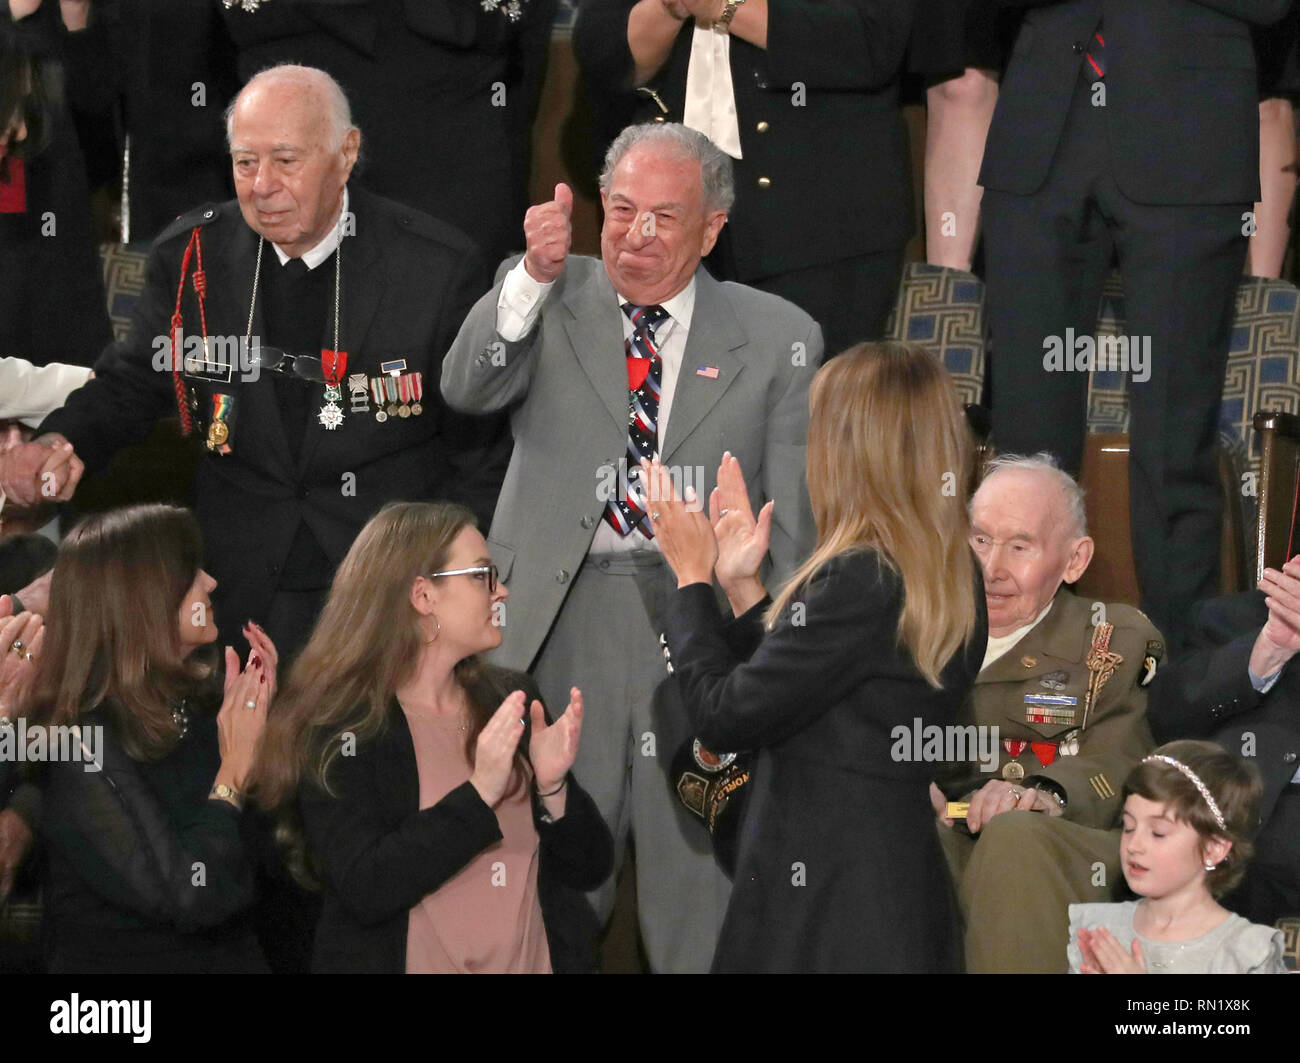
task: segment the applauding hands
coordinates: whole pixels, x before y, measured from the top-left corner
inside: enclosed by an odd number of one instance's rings
[[[551,725],[546,725],[542,702],[534,700],[529,710],[532,724],[529,752],[538,792],[544,797],[547,809],[553,818],[560,818],[564,809],[564,781],[577,755],[581,730],[583,705],[581,690],[571,688],[570,701],[564,713]],[[488,806],[495,807],[506,794],[514,764],[514,757],[524,730],[526,696],[523,691],[514,691],[505,699],[477,737],[474,770],[469,780]]]

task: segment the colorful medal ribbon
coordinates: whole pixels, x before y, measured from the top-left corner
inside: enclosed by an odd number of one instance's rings
[[[1018,758],[1029,744],[1027,741],[1020,741],[1005,739],[1002,743],[1003,747],[1012,758]]]
[[[397,379],[400,403],[399,415],[404,418],[410,417],[410,404],[412,400],[411,390],[411,374],[401,374]]]
[[[228,442],[230,431],[228,420],[233,409],[233,395],[218,393],[213,395],[213,416],[208,430],[207,449],[224,455],[232,452]]]
[[[412,396],[411,411],[413,415],[420,415],[423,411],[422,402],[422,373],[417,371],[410,374],[411,380],[411,392]]]
[[[348,352],[328,349],[322,349],[321,356],[322,368],[327,384],[335,388],[340,388],[341,382],[346,372],[348,357]]]

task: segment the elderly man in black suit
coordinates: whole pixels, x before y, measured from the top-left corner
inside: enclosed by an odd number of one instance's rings
[[[1261,811],[1262,824],[1246,879],[1224,904],[1254,922],[1272,925],[1279,917],[1300,914],[1300,672],[1290,663],[1300,649],[1300,555],[1278,569],[1266,569],[1258,591],[1218,598],[1202,604],[1194,613],[1191,651],[1159,676],[1150,691],[1148,718],[1159,742],[1191,737],[1210,739],[1256,764],[1263,776],[1265,788]]]
[[[908,206],[908,152],[898,99],[901,69],[912,26],[914,0],[583,0],[574,32],[574,49],[597,106],[608,110],[608,138],[631,118],[681,122],[703,133],[735,160],[736,208],[708,262],[713,273],[787,298],[819,321],[831,355],[862,339],[879,339],[896,297],[902,265],[902,250],[912,230]]]
[[[995,350],[992,378],[993,435],[1001,452],[1053,451],[1077,475],[1083,455],[1089,359],[1085,359],[1112,250],[1117,252],[1125,287],[1129,343],[1114,352],[1116,367],[1131,375],[1131,514],[1142,607],[1175,647],[1180,643],[1189,607],[1216,591],[1219,517],[1215,423],[1238,284],[1252,227],[1250,212],[1259,195],[1257,85],[1249,27],[1281,19],[1292,0],[1000,0],[1028,10],[1000,90],[981,171],[989,317]]]
[[[245,619],[259,620],[287,659],[305,641],[337,564],[368,517],[390,499],[459,498],[486,518],[492,511],[498,482],[478,467],[473,421],[451,414],[439,400],[437,382],[442,358],[468,309],[487,286],[487,274],[468,237],[436,220],[348,185],[361,142],[341,89],[322,71],[286,65],[260,74],[241,91],[229,118],[237,201],[197,208],[161,234],[149,259],[146,284],[126,343],[110,346],[97,362],[95,378],[44,421],[34,442],[8,450],[0,460],[0,485],[18,503],[72,494],[77,464],[65,461],[52,476],[39,475],[52,447],[71,445],[88,468],[101,467],[118,448],[142,439],[156,419],[176,411],[205,449],[196,487],[196,507],[209,553],[207,568],[219,582],[214,601],[224,640],[237,643]],[[170,348],[182,339],[175,363]]]

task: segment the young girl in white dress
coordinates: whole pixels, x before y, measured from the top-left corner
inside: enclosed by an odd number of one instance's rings
[[[1263,785],[1255,767],[1208,741],[1176,741],[1160,747],[1133,770],[1126,781],[1120,854],[1124,877],[1139,901],[1070,905],[1069,957],[1070,973],[1287,973],[1282,960],[1283,936],[1280,930],[1252,923],[1222,907],[1217,900],[1240,882],[1252,849],[1248,840],[1257,822]]]

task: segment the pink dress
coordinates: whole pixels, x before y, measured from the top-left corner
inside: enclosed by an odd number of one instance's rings
[[[528,786],[507,797],[494,809],[503,838],[478,854],[463,869],[411,909],[409,916],[406,973],[551,973],[550,953],[537,890],[539,842],[533,819]],[[464,753],[465,740],[458,718],[424,714],[403,707],[414,743],[419,776],[420,810],[428,808],[469,779],[471,770]]]

